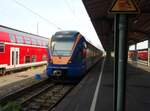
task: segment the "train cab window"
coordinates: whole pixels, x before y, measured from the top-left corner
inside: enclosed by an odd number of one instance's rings
[[[5,45],[3,44],[5,43],[0,43],[0,52],[4,52]]]
[[[10,41],[12,42],[16,42],[15,39],[14,35],[13,34],[9,34]]]
[[[25,56],[25,63],[30,63],[30,56]]]
[[[71,37],[67,35],[68,36],[64,35],[56,35],[58,36],[53,36],[52,39],[51,45],[52,51],[52,55],[55,56],[59,56],[57,55],[62,56],[71,56],[72,52],[72,50],[74,43],[74,38],[72,37],[71,39]]]
[[[36,56],[34,54],[32,57],[32,62],[36,62]]]
[[[30,44],[30,38],[26,37],[25,38],[25,42],[26,44]]]
[[[17,35],[16,37],[17,39],[18,44],[19,43],[23,43],[23,39],[22,36]]]

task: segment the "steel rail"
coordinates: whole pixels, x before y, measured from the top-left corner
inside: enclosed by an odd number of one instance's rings
[[[13,101],[17,98],[18,98],[28,92],[31,92],[32,90],[40,87],[47,83],[49,83],[49,81],[50,80],[46,79],[42,81],[41,81],[30,86],[24,87],[12,92],[13,93],[10,93],[5,96],[0,98],[0,104],[3,105],[7,104],[8,102]]]

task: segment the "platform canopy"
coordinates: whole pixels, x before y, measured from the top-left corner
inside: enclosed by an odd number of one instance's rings
[[[114,22],[114,14],[110,13],[108,13],[108,11],[111,7],[114,1],[115,0],[82,0],[85,7],[89,15],[95,29],[105,50],[113,50],[113,42]],[[128,29],[128,44],[130,45],[135,43],[140,42],[144,40],[150,39],[150,0],[135,0],[136,3],[139,8],[140,12],[141,13],[135,14],[129,14]],[[129,1],[131,0],[126,0]]]

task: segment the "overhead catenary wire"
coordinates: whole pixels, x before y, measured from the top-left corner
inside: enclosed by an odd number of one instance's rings
[[[37,16],[51,25],[55,26],[57,29],[62,30],[62,28],[61,28],[57,25],[46,18],[42,16],[28,7],[21,3],[16,0],[11,0],[14,2],[18,5],[29,11],[31,13]]]
[[[67,6],[73,15],[76,16],[75,11],[73,7],[71,7],[70,3],[66,0],[64,0]]]
[[[69,3],[69,1],[68,0],[64,0],[64,1],[70,12],[74,17],[73,20],[74,20],[73,24],[74,22],[74,26],[76,26],[76,29],[78,24],[80,26],[78,19],[79,16],[77,16],[76,11],[76,10],[73,5],[73,3]],[[71,4],[72,4],[72,5],[71,6]]]
[[[72,2],[72,6],[71,3],[68,2],[71,0],[64,0],[65,3],[69,10],[76,19],[77,20],[78,20],[79,15],[78,17],[75,12],[75,7],[74,7]],[[89,41],[92,45],[94,43],[87,38],[86,37],[85,35],[85,37],[88,42]],[[76,24],[80,23],[78,22],[80,21],[76,21],[75,25]],[[88,34],[84,34],[86,35],[87,35]],[[81,24],[79,24],[79,25],[80,25]],[[97,46],[98,46],[98,45],[97,44]]]

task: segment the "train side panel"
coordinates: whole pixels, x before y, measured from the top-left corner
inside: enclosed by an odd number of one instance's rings
[[[46,38],[31,34],[20,31],[14,30],[16,29],[11,29],[6,27],[0,26],[0,63],[0,71],[1,75],[6,69],[6,71],[20,69],[20,68],[24,68],[32,66],[40,65],[48,63],[47,62],[47,56],[48,56],[46,44],[48,43],[48,39]]]
[[[138,51],[138,58],[142,60],[148,60],[148,51],[146,50],[141,50],[143,51]]]
[[[85,53],[84,55],[85,52],[83,51],[87,49],[86,48],[84,45],[86,42],[84,38],[82,37],[81,36],[80,41],[77,42],[79,43],[77,43],[72,55],[71,60],[72,60],[68,67],[70,67],[69,71],[68,69],[69,73],[69,76],[74,77],[78,77],[83,76],[83,75],[86,71],[87,68],[86,63],[86,58],[87,60]]]

